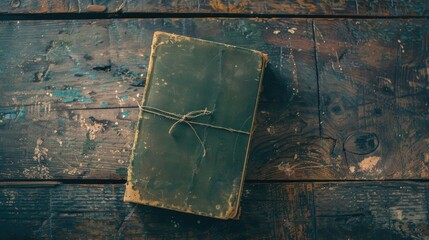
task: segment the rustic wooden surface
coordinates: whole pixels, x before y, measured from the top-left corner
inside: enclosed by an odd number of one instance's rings
[[[222,220],[203,217],[134,204],[123,203],[124,186],[108,184],[78,185],[58,185],[54,183],[40,186],[22,185],[6,185],[0,186],[0,215],[0,228],[3,237],[16,239],[29,238],[47,238],[58,237],[70,239],[136,239],[140,238],[149,239],[157,238],[168,239],[178,239],[269,238],[311,238],[314,233],[314,227],[312,219],[313,193],[311,184],[307,183],[273,184],[247,184],[244,190],[241,215],[241,220]]]
[[[3,237],[14,239],[21,238],[35,238],[46,239],[60,237],[70,239],[141,239],[295,239],[366,239],[370,236],[380,239],[423,239],[428,236],[427,217],[429,209],[427,203],[428,183],[398,182],[351,182],[285,183],[251,183],[245,184],[240,220],[219,220],[122,202],[124,186],[111,184],[63,185],[57,182],[41,182],[23,185],[12,185],[8,182],[0,187],[0,215],[0,228]]]
[[[321,116],[322,136],[336,139],[338,147],[332,152],[333,157],[340,159],[346,163],[352,178],[375,179],[392,178],[396,179],[413,178],[427,178],[429,174],[428,162],[429,158],[429,91],[428,84],[429,28],[427,20],[397,20],[393,21],[377,20],[346,20],[342,21],[321,21],[315,22],[320,88]]]
[[[35,21],[8,22],[0,23],[0,28],[9,33],[0,38],[0,45],[12,45],[8,51],[3,51],[4,61],[0,62],[0,67],[6,80],[0,83],[2,94],[0,94],[2,123],[1,130],[5,137],[0,140],[5,161],[0,161],[0,165],[4,170],[0,175],[4,179],[41,178],[37,175],[24,173],[25,169],[38,168],[40,161],[32,161],[38,139],[44,140],[41,146],[50,153],[44,167],[53,168],[46,177],[52,179],[71,178],[125,179],[127,173],[123,170],[133,141],[131,137],[137,117],[137,101],[141,100],[152,36],[154,30],[161,30],[258,49],[270,55],[270,62],[264,82],[264,90],[258,115],[258,124],[249,167],[249,178],[283,179],[290,177],[281,168],[296,154],[303,154],[301,144],[306,148],[313,149],[322,153],[311,157],[308,161],[317,161],[325,152],[323,143],[331,144],[330,139],[319,138],[317,96],[317,82],[311,20],[252,19],[244,20],[209,20],[153,19],[153,20]],[[61,171],[70,158],[83,166],[72,167],[81,174],[68,175],[68,171]],[[92,171],[84,168],[95,165],[108,166],[99,173],[99,167]],[[108,121],[109,125],[106,129],[95,129],[102,121]],[[23,139],[21,134],[28,134],[28,128],[32,128],[33,134]],[[276,172],[267,174],[264,169],[273,167]],[[113,128],[118,128],[125,137],[118,136]],[[120,153],[116,158],[104,149]],[[58,138],[68,142],[62,145],[58,143]],[[53,125],[61,127],[60,135]],[[310,168],[308,174],[319,171]],[[307,178],[303,173],[296,178]],[[332,174],[324,178],[332,178]]]
[[[369,239],[425,239],[429,237],[428,226],[429,127],[429,4],[425,1],[249,1],[200,0],[196,1],[72,0],[51,1],[12,0],[0,2],[0,19],[10,19],[0,23],[0,228],[2,239],[68,239]],[[268,53],[270,60],[266,73],[246,177],[240,220],[223,221],[136,205],[123,203],[124,181],[138,113],[137,101],[141,100],[153,31],[164,31],[252,48]]]
[[[251,0],[238,0],[234,1],[224,0],[176,0],[170,1],[138,0],[30,0],[9,0],[0,2],[0,12],[5,13],[80,13],[113,13],[117,14],[126,13],[187,13],[242,14],[260,14],[301,15],[305,16],[312,15],[318,16],[323,15],[370,16],[428,16],[429,6],[426,0],[397,0],[393,1],[387,0],[372,1],[368,0],[346,0],[334,1],[322,0],[318,1],[314,0],[306,1],[289,1],[267,0],[263,1]]]
[[[1,51],[0,71],[4,80],[0,82],[1,91],[0,130],[3,136],[0,140],[2,179],[73,178],[126,179],[125,167],[132,142],[133,128],[137,119],[137,101],[141,100],[152,34],[156,29],[258,49],[269,54],[270,58],[257,118],[258,123],[251,151],[247,178],[252,180],[414,179],[427,178],[429,114],[427,81],[428,31],[427,20],[317,20],[295,19],[172,19],[114,20],[45,21],[8,21],[0,23],[1,34],[0,45],[10,46]],[[49,152],[46,161],[35,159],[37,146]],[[29,174],[28,169],[40,168],[40,164],[46,167],[46,175]],[[74,167],[71,176],[65,162]],[[101,169],[91,170],[92,166],[105,166]],[[33,133],[27,137],[30,128]]]
[[[317,235],[321,239],[366,239],[370,238],[379,239],[425,239],[429,236],[428,223],[428,206],[427,202],[428,192],[428,184],[416,182],[403,182],[364,182],[316,183],[314,187],[315,209],[315,216],[317,220]]]

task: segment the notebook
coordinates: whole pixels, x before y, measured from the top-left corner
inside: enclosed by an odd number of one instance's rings
[[[263,75],[268,59],[264,53],[255,50],[162,32],[155,32],[153,39],[149,66],[143,100],[139,105],[140,113],[129,168],[124,201],[137,203],[205,216],[223,219],[237,218],[248,156],[251,137],[255,127],[255,116]]]

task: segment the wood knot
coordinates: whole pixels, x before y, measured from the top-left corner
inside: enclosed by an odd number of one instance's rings
[[[346,139],[344,143],[344,150],[351,153],[359,155],[365,155],[373,152],[377,149],[379,145],[379,141],[378,137],[375,133],[363,132],[356,132],[351,134],[346,138]]]

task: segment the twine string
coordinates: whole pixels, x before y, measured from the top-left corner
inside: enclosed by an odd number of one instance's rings
[[[203,141],[192,124],[197,125],[209,127],[242,134],[250,135],[250,132],[214,125],[206,123],[196,122],[191,120],[199,117],[208,116],[212,115],[214,111],[211,111],[206,108],[204,109],[191,111],[185,114],[184,115],[166,111],[158,108],[147,106],[142,106],[136,101],[141,111],[164,117],[168,119],[175,120],[169,129],[168,134],[172,134],[175,128],[178,124],[183,123],[187,124],[193,132],[199,143],[201,144],[203,152],[203,158],[206,154],[206,149]]]
[[[212,111],[208,111],[206,107],[204,110],[197,110],[189,112],[188,113],[184,115],[171,126],[169,130],[169,134],[171,134],[173,130],[177,125],[178,124],[182,122],[186,122],[189,120],[200,117],[204,116],[208,116],[212,114],[213,113]]]

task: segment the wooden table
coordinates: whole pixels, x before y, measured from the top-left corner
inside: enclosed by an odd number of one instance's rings
[[[0,1],[0,52],[0,239],[38,238],[43,239],[286,239],[421,239],[429,237],[429,186],[427,180],[429,175],[429,3],[425,0],[366,0],[316,1],[178,0],[172,1],[124,0],[12,0]],[[124,184],[138,111],[137,101],[141,101],[153,32],[158,30],[227,43],[260,50],[267,53],[270,59],[265,79],[244,189],[240,220],[223,221],[132,204],[123,203]]]

